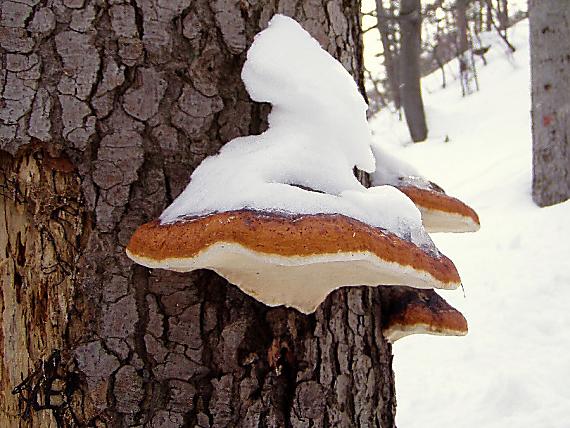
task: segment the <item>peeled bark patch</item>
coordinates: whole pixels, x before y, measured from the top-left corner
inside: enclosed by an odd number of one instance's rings
[[[0,426],[18,426],[20,394],[13,395],[12,390],[24,380],[23,374],[31,374],[36,363],[46,360],[55,351],[66,349],[65,338],[69,318],[75,313],[75,303],[72,298],[76,285],[72,277],[76,271],[76,249],[84,233],[85,218],[80,195],[79,179],[70,161],[65,158],[53,158],[43,151],[33,150],[15,159],[5,153],[0,155],[0,209],[2,213],[0,224],[0,249],[5,256],[0,264],[0,276],[2,285],[0,293],[1,322],[0,327],[0,359],[2,402],[0,409]],[[54,417],[48,411],[33,419],[39,424],[46,424]]]

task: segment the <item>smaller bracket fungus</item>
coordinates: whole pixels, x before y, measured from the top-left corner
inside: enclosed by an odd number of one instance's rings
[[[209,157],[196,168],[187,187],[157,220],[143,225],[135,232],[127,248],[127,255],[136,262],[149,267],[185,271],[204,268],[214,270],[258,300],[272,306],[286,305],[307,313],[314,311],[330,292],[342,286],[372,285],[413,285],[420,288],[454,289],[460,285],[460,279],[453,263],[439,252],[422,226],[420,212],[408,197],[392,186],[363,187],[353,174],[354,167],[372,173],[376,168],[366,116],[367,106],[348,72],[292,19],[277,14],[270,22],[268,28],[257,35],[248,53],[242,72],[242,78],[253,101],[272,103],[268,130],[262,134],[237,138],[224,145],[219,154]]]
[[[450,305],[433,290],[420,290],[408,287],[385,287],[382,293],[382,324],[384,336],[392,343],[403,337],[414,334],[425,334],[445,336],[465,336],[468,331],[467,322],[462,314]]]
[[[443,189],[436,184],[422,177],[415,168],[376,145],[372,147],[376,159],[377,169],[372,176],[374,185],[382,185],[391,184],[409,197],[420,210],[423,225],[427,232],[474,232],[480,229],[480,222],[477,213],[470,207],[459,199],[447,195]]]
[[[431,233],[442,232],[474,232],[479,230],[480,226],[480,222],[477,213],[470,207],[458,199],[448,195],[438,186],[431,182],[426,181],[427,187],[421,187],[412,184],[417,177],[407,177],[401,179],[401,184],[396,185],[397,188],[411,199],[421,212],[423,225],[426,230]]]

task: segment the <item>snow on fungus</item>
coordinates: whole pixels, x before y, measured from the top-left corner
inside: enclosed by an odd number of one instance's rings
[[[392,343],[403,337],[414,334],[424,334],[446,336],[465,336],[468,331],[467,322],[462,314],[448,303],[433,290],[420,290],[408,287],[386,287],[382,293],[382,327],[383,333],[387,340]]]
[[[434,183],[422,177],[415,168],[402,160],[391,154],[376,144],[373,148],[377,169],[372,175],[372,185],[392,185],[410,198],[420,211],[423,225],[427,232],[474,232],[480,229],[480,222],[477,213],[470,207],[459,199],[447,195],[443,189]]]
[[[307,313],[314,311],[330,292],[342,286],[390,284],[432,288],[455,289],[461,284],[454,264],[439,252],[423,228],[419,211],[409,198],[391,186],[365,188],[354,176],[354,166],[370,172],[375,170],[375,160],[371,148],[371,137],[366,118],[366,105],[349,73],[291,18],[276,14],[267,29],[258,34],[249,50],[242,72],[242,78],[251,97],[257,101],[270,102],[269,128],[264,134],[237,138],[224,145],[219,153],[204,160],[195,170],[187,187],[157,220],[143,225],[133,234],[126,253],[136,262],[149,267],[185,271],[204,268],[214,270],[258,300],[269,305],[286,305]]]

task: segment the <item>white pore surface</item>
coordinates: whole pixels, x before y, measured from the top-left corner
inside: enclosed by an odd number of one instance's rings
[[[156,260],[128,253],[130,258],[144,266],[184,272],[205,268],[213,270],[259,301],[271,306],[285,305],[306,313],[312,313],[331,291],[340,287],[384,284],[389,285],[406,285],[413,284],[417,288],[436,288],[455,289],[459,284],[440,281],[427,272],[384,260],[371,252],[342,252],[331,254],[321,254],[306,256],[283,256],[260,253],[235,243],[217,242],[194,257]]]
[[[330,55],[293,19],[278,14],[271,19],[268,28],[257,35],[249,51],[242,73],[242,78],[253,100],[272,103],[268,130],[261,135],[236,138],[225,145],[218,155],[207,158],[194,172],[186,189],[159,217],[164,224],[190,216],[241,209],[248,209],[296,214],[339,213],[392,232],[424,248],[434,249],[432,242],[422,227],[420,213],[409,199],[393,187],[385,186],[367,189],[360,184],[353,174],[353,167],[370,172],[375,171],[375,162],[371,147],[371,137],[366,118],[366,105],[349,73]]]
[[[531,200],[531,147],[528,24],[526,20],[509,30],[509,39],[518,48],[514,55],[507,55],[504,43],[494,34],[488,34],[484,44],[491,44],[486,67],[476,58],[481,91],[463,99],[458,81],[448,81],[449,87],[441,90],[441,74],[436,72],[422,81],[430,135],[429,141],[419,144],[411,143],[406,125],[387,112],[372,120],[371,125],[379,139],[397,154],[416,165],[424,173],[451,193],[469,201],[482,218],[481,230],[472,234],[434,234],[436,245],[453,259],[461,273],[466,299],[459,293],[440,292],[446,300],[464,314],[469,323],[469,334],[463,337],[410,336],[397,341],[393,349],[398,396],[397,425],[406,428],[566,428],[570,426],[570,308],[570,201],[547,208],[538,208]],[[454,61],[446,70],[447,77],[457,76],[458,66]]]

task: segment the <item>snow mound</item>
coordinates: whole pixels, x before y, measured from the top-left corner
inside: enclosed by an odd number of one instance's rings
[[[210,213],[244,209],[292,214],[342,214],[391,232],[425,249],[436,251],[431,240],[422,227],[419,211],[407,197],[393,187],[383,186],[367,189],[358,182],[353,173],[354,166],[371,173],[377,168],[371,148],[371,135],[366,118],[366,104],[350,74],[330,55],[293,19],[277,14],[271,20],[268,28],[257,35],[248,53],[242,73],[242,78],[251,97],[257,101],[270,102],[273,106],[269,119],[269,128],[264,134],[237,138],[226,144],[217,155],[206,159],[194,172],[186,189],[160,216],[161,223],[169,223],[189,217],[202,216]]]

